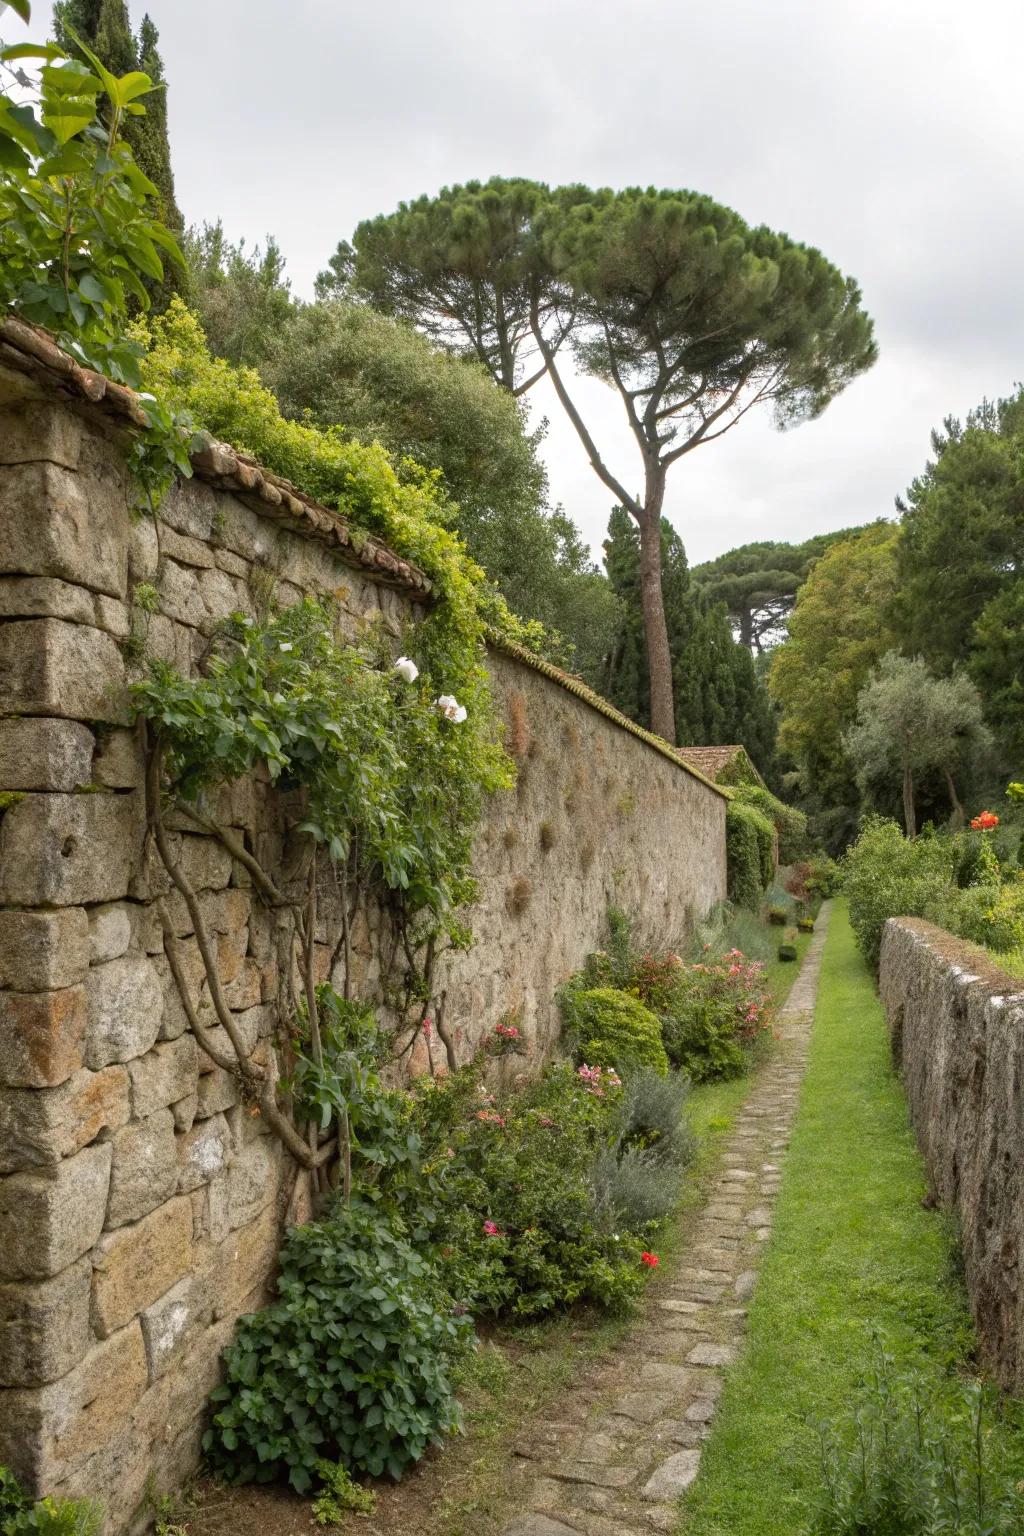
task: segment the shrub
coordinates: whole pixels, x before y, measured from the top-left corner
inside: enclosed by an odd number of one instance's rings
[[[925,835],[908,841],[896,823],[876,816],[866,819],[862,831],[845,858],[844,888],[848,897],[850,920],[860,949],[871,966],[877,969],[883,926],[889,916],[924,916],[941,911],[951,898],[954,890],[955,851],[950,840]]]
[[[751,962],[734,950],[717,962],[698,962],[680,969],[671,1001],[662,1016],[663,1038],[670,1061],[696,1082],[739,1075],[746,1065],[744,1050],[767,1025],[768,999],[761,962]]]
[[[988,1393],[977,1386],[945,1385],[893,1378],[888,1360],[884,1362],[850,1420],[836,1429],[821,1429],[821,1494],[811,1528],[812,1536],[930,1536],[939,1532],[969,1536],[1016,1536],[1024,1527],[1024,1489],[1016,1469],[997,1460],[997,1443],[986,1430],[996,1405]]]
[[[58,1500],[49,1497],[36,1501],[24,1493],[11,1471],[0,1465],[0,1533],[4,1536],[99,1536],[102,1525],[102,1511],[99,1505],[89,1500]]]
[[[663,1180],[670,1163],[678,1170],[678,1144],[645,1124],[658,1119],[649,1100],[626,1100],[614,1074],[562,1064],[551,1068],[543,1078],[498,1097],[488,1093],[475,1065],[442,1080],[425,1079],[416,1085],[414,1122],[424,1148],[423,1175],[392,1194],[406,1207],[419,1239],[430,1245],[446,1283],[464,1306],[478,1312],[535,1316],[581,1301],[616,1310],[627,1307],[643,1285],[642,1251],[652,1213],[664,1213]],[[646,1139],[649,1163],[634,1173],[645,1187],[626,1210],[606,1197],[608,1156],[616,1161]],[[598,1190],[598,1163],[605,1183]]]
[[[735,948],[750,960],[768,961],[773,953],[772,941],[760,916],[753,912],[726,902],[720,904],[701,922],[696,925],[693,937],[687,951],[689,958],[700,961],[709,952],[722,955]]]
[[[668,1060],[662,1040],[659,1019],[637,997],[611,987],[576,988],[570,983],[561,993],[563,1017],[581,1060],[592,1065],[616,1067],[625,1073],[648,1066],[661,1074],[668,1072]]]
[[[397,1476],[458,1423],[450,1376],[452,1362],[468,1344],[469,1319],[456,1315],[431,1263],[414,1251],[399,1220],[358,1201],[307,1226],[291,1230],[283,1247],[277,1299],[262,1312],[242,1320],[234,1342],[226,1352],[227,1380],[213,1392],[214,1416],[203,1442],[213,1467],[231,1481],[267,1481],[285,1476],[300,1493],[316,1483],[321,1461],[342,1462],[351,1472]]]
[[[819,900],[825,900],[837,894],[841,886],[842,870],[840,865],[834,860],[826,856],[821,856],[808,861],[805,884],[809,897]]]
[[[780,864],[787,865],[805,857],[808,845],[807,817],[802,811],[786,804],[763,786],[755,785],[744,785],[736,789],[736,800],[757,810],[774,826],[778,841],[778,856]]]
[[[796,945],[790,942],[785,942],[779,945],[778,952],[778,959],[783,962],[791,962],[797,960],[797,950]]]
[[[760,904],[762,893],[771,883],[774,873],[774,827],[759,810],[734,799],[727,807],[726,818],[727,884],[729,900],[742,907],[755,911]]]
[[[961,937],[1000,953],[1016,950],[1024,946],[1024,880],[1019,878],[1008,884],[982,885],[948,891],[931,904],[923,915]]]

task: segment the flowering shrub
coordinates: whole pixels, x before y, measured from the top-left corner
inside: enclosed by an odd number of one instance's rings
[[[745,1066],[744,1050],[768,1027],[770,1000],[762,962],[749,960],[736,948],[723,956],[687,964],[672,956],[667,964],[645,955],[637,965],[633,982],[640,999],[660,1015],[663,1042],[670,1062],[684,1071],[695,1082],[738,1074]]]
[[[561,1064],[550,1069],[540,1081],[522,1085],[498,1098],[488,1093],[475,1065],[443,1079],[421,1079],[414,1092],[413,1126],[423,1145],[418,1178],[383,1192],[405,1212],[416,1241],[430,1247],[444,1281],[461,1305],[471,1312],[536,1316],[582,1300],[615,1309],[627,1306],[643,1287],[642,1255],[655,1229],[653,1223],[679,1195],[679,1170],[689,1148],[678,1132],[681,1096],[656,1104],[623,1088],[615,1073],[588,1065],[584,1072]],[[630,1163],[630,1178],[658,1188],[656,1196],[639,1200],[642,1216],[636,1220],[610,1190],[604,1165],[609,1158],[613,1167],[642,1150],[646,1162],[638,1169]],[[675,1125],[650,1124],[666,1115]]]
[[[972,819],[970,825],[973,830],[980,831],[990,831],[999,826],[1000,819],[997,815],[985,809],[979,815]]]

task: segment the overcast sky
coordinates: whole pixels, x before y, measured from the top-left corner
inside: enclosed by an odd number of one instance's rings
[[[754,416],[673,468],[666,506],[694,563],[752,539],[795,538],[885,515],[928,455],[928,431],[950,412],[963,414],[983,396],[1005,394],[1024,373],[1024,81],[1024,6],[1006,0],[616,0],[149,0],[168,74],[171,145],[179,204],[190,223],[221,217],[230,238],[278,236],[297,294],[311,296],[314,273],[361,219],[453,182],[499,174],[561,182],[694,188],[821,250],[859,282],[877,327],[881,361],[814,422],[782,435]],[[554,493],[599,549],[610,506],[554,396],[538,387],[531,408],[551,422],[545,451]],[[598,443],[626,483],[640,482],[617,396],[589,381],[579,392]],[[144,5],[128,0],[136,24]]]

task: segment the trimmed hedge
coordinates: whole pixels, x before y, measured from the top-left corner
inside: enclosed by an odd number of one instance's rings
[[[757,911],[763,894],[771,885],[775,873],[774,856],[775,829],[771,821],[754,807],[739,800],[733,800],[728,806],[726,815],[727,889],[730,902]]]
[[[780,865],[790,865],[807,856],[808,848],[807,816],[801,811],[788,805],[762,786],[752,785],[743,785],[736,790],[736,797],[740,802],[757,810],[772,823],[778,835]]]

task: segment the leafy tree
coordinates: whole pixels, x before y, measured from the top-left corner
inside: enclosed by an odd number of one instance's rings
[[[956,791],[954,773],[974,748],[984,745],[989,735],[982,719],[981,699],[971,680],[961,671],[944,678],[935,677],[921,657],[911,659],[892,651],[883,656],[876,670],[857,696],[857,720],[843,740],[863,788],[896,772],[900,775],[906,833],[912,839],[916,834],[916,779],[931,769],[942,773],[949,792],[953,814],[958,823],[963,823],[963,809]]]
[[[859,291],[816,251],[762,228],[751,229],[732,211],[694,193],[630,189],[621,193],[496,180],[452,188],[359,226],[353,251],[339,249],[336,265],[376,306],[411,319],[441,343],[474,352],[504,387],[522,391],[546,371],[601,480],[639,524],[641,542],[641,592],[651,683],[651,726],[671,741],[675,734],[671,660],[659,569],[661,516],[668,470],[685,453],[724,434],[757,404],[771,402],[781,425],[816,414],[876,357],[870,320],[861,308]],[[578,366],[618,390],[642,459],[643,491],[634,496],[609,469],[583,418],[558,359],[567,336]],[[540,362],[523,364],[528,325]]]
[[[786,641],[774,651],[769,674],[769,692],[782,709],[778,744],[796,762],[803,801],[810,812],[821,812],[826,807],[855,807],[858,798],[853,771],[844,746],[844,736],[856,718],[858,694],[882,656],[897,643],[890,613],[896,584],[896,551],[900,535],[894,524],[878,521],[833,546],[818,560],[797,597]]]
[[[939,671],[948,671],[962,659],[972,643],[972,632],[989,602],[1024,575],[1024,387],[1011,398],[994,403],[986,401],[962,423],[951,417],[931,438],[935,457],[909,488],[905,502],[901,502],[903,536],[899,548],[898,626],[906,649],[922,653]]]
[[[128,117],[124,123],[124,137],[133,154],[136,163],[156,188],[156,198],[162,222],[180,239],[185,225],[176,201],[168,135],[166,84],[157,28],[148,15],[143,17],[138,36],[133,35],[126,0],[56,0],[53,18],[56,41],[71,55],[83,57],[75,41],[76,34],[116,76],[139,70],[149,76],[154,86],[145,114]],[[161,279],[149,278],[146,283],[154,309],[163,310],[175,292],[187,295],[187,270],[181,267],[168,267]],[[104,97],[102,111],[103,119],[109,122],[109,102]]]
[[[769,766],[774,746],[774,720],[770,703],[747,650],[735,641],[723,607],[693,586],[682,541],[665,518],[662,522],[662,565],[666,612],[673,663],[679,739],[690,746],[741,742],[763,770]],[[604,554],[611,589],[620,600],[621,617],[616,638],[607,658],[603,686],[606,696],[629,716],[647,727],[650,721],[649,673],[639,596],[640,576],[640,540],[636,525],[623,508],[613,509]]]
[[[850,537],[855,530],[849,529],[815,536],[799,544],[774,541],[762,541],[743,545],[693,569],[694,583],[707,591],[712,600],[725,604],[731,622],[738,631],[741,642],[759,657],[781,638],[799,588],[806,578],[812,564],[833,543]]]
[[[999,740],[1018,763],[1024,756],[1024,577],[1009,583],[985,606],[972,631],[972,646],[967,659],[968,671],[981,691],[988,720]]]
[[[532,312],[534,336],[552,383],[600,478],[635,520],[640,532],[641,592],[650,675],[652,728],[671,741],[675,734],[671,654],[661,586],[661,517],[669,468],[684,455],[730,431],[754,406],[770,403],[780,426],[818,415],[838,392],[876,359],[871,321],[861,308],[859,288],[814,250],[764,228],[751,229],[735,213],[696,193],[631,189],[621,193],[552,198],[544,210],[540,237],[545,269],[572,291],[571,346],[578,366],[617,389],[640,455],[644,490],[633,496],[605,462],[573,396],[559,360],[545,333],[540,306],[547,290],[535,283]]]
[[[327,270],[317,279],[321,295],[353,287],[383,313],[413,323],[436,343],[481,362],[501,388],[520,396],[545,373],[546,361],[534,353],[533,328],[541,328],[551,349],[556,350],[565,332],[548,276],[544,276],[535,261],[534,221],[551,197],[548,187],[528,180],[492,178],[484,184],[475,181],[442,190],[436,197],[425,196],[357,226],[352,246],[340,242]]]
[[[265,247],[255,246],[247,250],[244,240],[235,245],[226,240],[221,221],[188,231],[182,244],[191,275],[191,304],[199,315],[212,352],[237,366],[261,366],[299,308],[290,291],[290,281],[284,275],[285,259],[274,237],[268,236]]]

